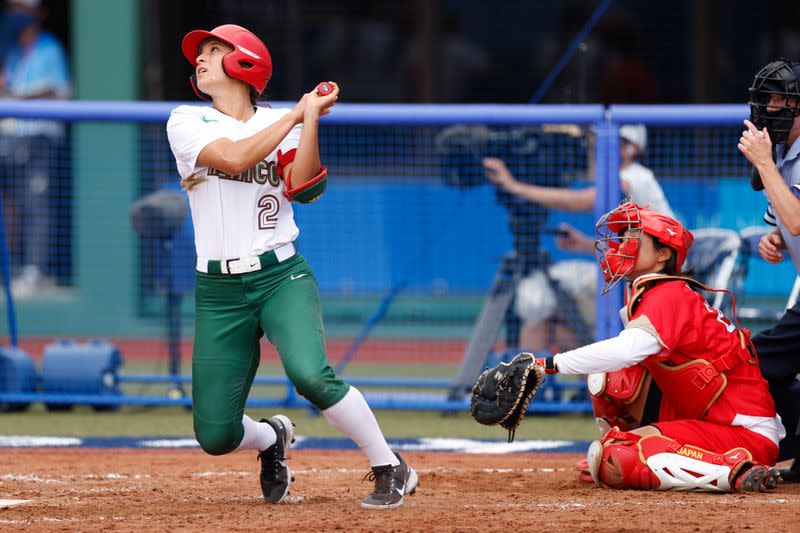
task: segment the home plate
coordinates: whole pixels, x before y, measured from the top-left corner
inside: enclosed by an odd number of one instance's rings
[[[0,509],[27,503],[34,501],[32,500],[20,500],[4,499],[0,499]]]

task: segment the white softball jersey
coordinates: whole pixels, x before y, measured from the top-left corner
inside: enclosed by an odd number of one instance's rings
[[[199,165],[197,161],[200,152],[211,143],[222,138],[237,141],[251,136],[275,123],[291,110],[257,107],[254,116],[244,123],[211,107],[182,105],[172,111],[167,124],[168,139],[182,179],[196,172],[207,179],[192,188],[188,193],[195,232],[195,243],[198,260],[222,260],[256,256],[294,241],[300,232],[294,222],[291,204],[283,195],[284,184],[278,175],[278,150],[284,153],[297,148],[303,125],[296,125],[272,153],[254,167],[238,175],[230,175],[215,168]]]

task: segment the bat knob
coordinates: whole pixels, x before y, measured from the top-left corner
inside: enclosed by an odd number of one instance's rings
[[[320,96],[326,96],[333,92],[333,87],[331,83],[325,82],[321,82],[316,88],[316,93]]]

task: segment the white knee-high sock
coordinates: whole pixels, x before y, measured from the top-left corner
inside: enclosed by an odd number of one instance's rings
[[[256,449],[260,451],[266,450],[276,442],[277,436],[274,430],[269,424],[257,422],[244,414],[242,421],[244,428],[244,436],[240,444],[235,450],[249,450]]]
[[[348,393],[336,404],[322,411],[323,415],[331,425],[351,438],[367,456],[372,466],[386,465],[390,464],[394,466],[398,465],[399,461],[390,448],[384,437],[375,417],[363,396],[355,387],[351,386]]]

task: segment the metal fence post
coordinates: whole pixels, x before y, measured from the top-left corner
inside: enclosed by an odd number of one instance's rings
[[[595,216],[596,220],[618,205],[620,198],[619,167],[619,125],[613,121],[611,114],[607,111],[603,120],[596,122],[595,169],[596,198],[595,203]],[[620,330],[621,325],[618,312],[623,303],[623,291],[620,284],[604,297],[600,295],[603,280],[599,279],[598,288],[598,297],[596,305],[597,318],[595,331],[596,339],[600,340],[616,336]]]

